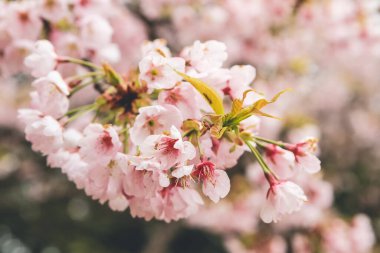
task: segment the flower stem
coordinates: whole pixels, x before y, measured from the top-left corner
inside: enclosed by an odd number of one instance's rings
[[[80,65],[87,67],[91,69],[101,70],[102,68],[88,61],[83,60],[75,58],[67,57],[65,57],[60,60],[60,63],[72,63]]]
[[[72,110],[66,113],[65,116],[69,116],[69,118],[65,123],[65,125],[74,120],[85,113],[95,109],[99,106],[98,104],[94,103],[95,104],[91,104],[79,107]]]
[[[88,105],[84,105],[73,109],[69,111],[65,114],[65,116],[69,116],[70,117],[71,115],[75,115],[77,113],[82,111],[86,111],[96,107],[96,104],[86,104]]]
[[[273,144],[280,147],[284,147],[286,146],[285,143],[284,143],[280,141],[276,141],[272,140],[257,136],[253,136],[252,138],[262,142]]]
[[[88,81],[74,87],[71,91],[68,97],[70,97],[74,95],[75,93],[88,86],[94,83],[93,79],[92,81],[91,79],[90,81]]]
[[[253,141],[260,147],[266,149],[267,147],[267,143],[264,143],[260,141],[256,140],[251,140]]]
[[[274,174],[267,164],[265,162],[259,151],[251,144],[249,140],[244,140],[244,141],[256,158],[262,168],[264,172],[264,173],[269,174]]]
[[[92,72],[88,72],[84,74],[81,74],[73,76],[68,78],[68,80],[65,80],[69,83],[72,82],[76,80],[83,80],[90,77],[104,76],[104,73],[101,71],[96,71]]]

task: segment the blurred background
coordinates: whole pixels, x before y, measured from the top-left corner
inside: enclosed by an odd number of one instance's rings
[[[9,253],[39,252],[43,253],[120,252],[158,253],[163,252],[228,252],[239,253],[270,252],[277,253],[296,252],[359,253],[380,252],[380,246],[376,242],[380,236],[380,1],[376,0],[170,0],[113,1],[109,0],[36,0],[10,1],[0,0],[0,252]],[[29,143],[25,141],[22,127],[17,121],[17,109],[28,105],[31,78],[22,63],[35,41],[42,38],[51,40],[59,54],[88,59],[97,62],[110,61],[121,73],[138,64],[140,44],[149,39],[164,38],[175,52],[197,40],[220,40],[227,44],[229,56],[227,65],[240,64],[251,64],[257,68],[257,77],[252,87],[269,95],[290,86],[294,90],[269,109],[272,114],[282,117],[283,121],[263,120],[260,131],[263,136],[295,142],[309,135],[320,138],[319,156],[322,162],[323,172],[303,185],[311,198],[303,211],[275,225],[262,224],[258,217],[258,196],[264,194],[255,169],[257,165],[249,156],[242,157],[237,166],[229,171],[232,178],[232,188],[228,198],[217,204],[210,204],[189,220],[170,223],[133,219],[128,211],[123,213],[114,212],[87,197],[58,170],[48,168],[44,157],[32,151]],[[88,42],[100,38],[111,29],[112,33],[105,46],[98,47]],[[68,68],[60,70],[68,74],[76,71]]]

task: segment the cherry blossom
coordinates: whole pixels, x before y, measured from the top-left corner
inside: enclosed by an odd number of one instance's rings
[[[226,85],[227,86],[223,87],[223,92],[227,95],[231,96],[233,98],[242,98],[245,91],[249,89],[250,89],[250,84],[252,83],[256,76],[256,71],[254,67],[250,65],[235,65],[230,68],[229,72],[230,78],[226,81]],[[249,101],[249,96],[253,95],[249,93],[248,94],[248,98],[247,98]]]
[[[123,192],[123,178],[124,176],[123,169],[125,165],[128,161],[128,157],[124,154],[118,152],[111,161],[106,168],[98,165],[92,165],[96,167],[89,168],[88,177],[88,182],[85,186],[85,192],[89,195],[94,199],[99,199],[101,203],[109,200],[109,204],[111,208],[116,211],[124,211],[128,206],[128,201],[126,197]]]
[[[27,72],[26,67],[23,63],[24,59],[31,51],[33,47],[33,42],[29,40],[20,39],[15,41],[4,48],[4,62],[8,63],[6,64],[2,64],[1,68],[4,73],[5,76],[11,76],[20,72],[20,71],[25,72]]]
[[[54,22],[58,22],[66,18],[70,18],[69,7],[66,1],[64,0],[57,0],[53,1],[47,0],[39,0],[38,3],[38,8],[41,10],[40,15],[44,18],[48,20],[52,20]]]
[[[6,5],[7,10],[5,14],[6,16],[5,22],[6,24],[6,29],[13,39],[26,39],[35,40],[37,39],[42,27],[42,22],[39,17],[38,12],[34,5],[35,3],[28,1],[23,1],[21,2],[14,2],[7,6]]]
[[[202,107],[206,107],[201,99],[202,99],[196,91],[190,84],[186,83],[182,83],[182,84],[173,88],[173,89],[161,92],[158,98],[158,102],[163,105],[166,104],[170,104],[176,106],[182,114],[184,119],[198,119],[201,115],[201,111],[200,111]]]
[[[227,59],[226,47],[223,43],[216,41],[207,41],[203,43],[199,41],[195,41],[191,47],[186,48],[182,51],[181,56],[187,61],[189,65],[195,69],[200,72],[206,72],[215,69],[220,68],[225,60]]]
[[[89,167],[87,163],[83,161],[83,160],[77,152],[71,152],[65,149],[61,149],[56,152],[49,154],[48,158],[48,162],[49,166],[53,167],[57,167],[61,168],[62,173],[66,174],[69,180],[75,183],[76,187],[79,189],[84,189],[87,184],[89,183],[88,179]]]
[[[320,161],[312,152],[313,149],[315,149],[315,142],[317,142],[313,139],[309,139],[305,141],[289,147],[288,149],[293,152],[296,161],[295,165],[297,169],[303,170],[310,174],[316,173],[321,170]]]
[[[293,167],[295,164],[295,158],[293,154],[293,153],[275,145],[269,145],[266,150],[266,155],[265,157],[267,162],[269,166],[275,170],[282,178],[288,178],[294,174],[294,170]]]
[[[171,53],[168,47],[167,48],[167,44],[166,40],[161,39],[157,39],[153,41],[145,41],[141,48],[142,54],[144,56],[150,55],[151,54],[155,54],[159,56],[167,57],[171,57]]]
[[[307,199],[307,198],[301,187],[294,183],[290,181],[285,181],[281,182],[275,181],[270,185],[267,196],[267,200],[260,212],[260,216],[263,221],[267,223],[273,222],[277,222],[281,219],[284,214],[290,214],[296,211],[299,211],[301,207]]]
[[[69,90],[68,86],[62,78],[58,71],[51,71],[46,77],[42,77],[36,80],[31,85],[36,88],[36,91],[30,93],[32,98],[31,105],[34,108],[39,110],[43,113],[51,116],[55,118],[61,117],[68,111],[69,105],[69,101],[67,97],[69,94]]]
[[[180,164],[192,159],[196,156],[196,151],[194,147],[191,143],[187,141],[183,141],[180,131],[173,125],[170,130],[170,135],[151,135],[146,138],[140,147],[141,151],[144,156],[156,156],[162,167],[170,168],[176,164]]]
[[[194,166],[195,165],[186,165],[182,166],[178,166],[174,171],[172,171],[171,175],[176,178],[178,179],[183,177],[190,176],[193,170]]]
[[[169,104],[161,106],[161,105],[150,106],[144,107],[139,109],[139,114],[136,118],[135,124],[130,129],[131,140],[137,145],[142,143],[149,135],[159,134],[165,131],[170,130],[171,126],[180,127],[182,123],[182,115],[180,111],[175,107]]]
[[[196,176],[202,180],[202,190],[204,194],[210,198],[213,202],[217,203],[220,199],[225,197],[229,193],[230,189],[230,180],[227,174],[224,170],[215,169],[215,164],[208,161],[204,161],[196,166]]]
[[[212,144],[211,151],[212,149],[211,161],[215,163],[216,167],[220,168],[221,169],[225,169],[230,168],[236,165],[237,163],[238,158],[244,153],[244,148],[228,141],[224,139],[220,140],[218,140],[212,139]]]
[[[111,40],[112,34],[113,34],[113,30],[110,24],[102,17],[98,15],[86,15],[80,22],[80,32],[81,30],[80,37],[82,42],[86,47],[90,49],[95,48],[101,48],[108,45]]]
[[[184,59],[178,57],[168,58],[164,57],[160,55],[153,54],[149,54],[139,63],[140,77],[141,82],[146,82],[147,85],[150,92],[153,92],[154,89],[169,89],[174,87],[178,83],[183,79],[175,73],[174,69],[178,71],[184,71],[185,65]]]
[[[156,218],[161,219],[167,222],[174,220],[178,220],[182,218],[190,216],[198,211],[199,206],[203,204],[203,201],[198,192],[193,189],[189,188],[175,187],[171,187],[173,188],[164,189],[157,200],[158,200],[156,212]]]
[[[40,111],[32,109],[20,109],[18,112],[18,117],[20,121],[26,125],[29,125],[43,117],[42,113]]]
[[[41,77],[47,75],[50,71],[54,70],[57,64],[58,57],[54,50],[54,46],[50,42],[46,40],[42,40],[36,42],[34,46],[33,53],[26,57],[24,62],[26,66],[32,70],[31,72],[33,76],[37,77]]]
[[[143,56],[138,66],[120,74],[111,62],[119,57],[118,48],[111,37],[114,32],[107,18],[90,14],[70,21],[78,22],[79,28],[78,34],[63,37],[59,32],[53,34],[53,38],[61,43],[59,51],[71,52],[77,56],[56,55],[54,45],[47,41],[39,41],[29,57],[25,61],[37,78],[32,84],[30,109],[19,110],[19,118],[26,126],[25,131],[26,137],[32,144],[33,149],[47,155],[48,166],[60,169],[77,188],[82,190],[91,198],[109,206],[113,211],[124,211],[129,208],[131,215],[149,220],[153,218],[168,222],[185,218],[196,213],[204,203],[201,194],[216,203],[227,197],[231,187],[230,177],[225,170],[233,168],[245,152],[249,152],[259,163],[258,172],[262,173],[261,182],[267,179],[270,184],[266,202],[263,206],[261,216],[265,222],[277,221],[283,216],[299,211],[306,197],[300,186],[288,180],[290,176],[280,170],[291,171],[300,176],[297,163],[304,163],[304,156],[313,156],[311,152],[315,145],[314,140],[296,144],[284,143],[260,137],[261,116],[270,116],[261,111],[263,107],[276,101],[281,92],[271,100],[252,90],[251,85],[256,75],[256,69],[249,65],[237,65],[230,68],[223,68],[223,63],[227,58],[226,45],[216,41],[196,42],[178,55],[172,54],[164,40],[147,41],[142,47]],[[50,61],[49,66],[35,68],[34,62]],[[252,203],[257,202],[264,193],[259,190],[256,195],[252,195]],[[109,63],[97,65],[103,59],[109,59]],[[79,8],[77,13],[86,13],[86,9]],[[89,88],[93,88],[94,93],[87,95]],[[257,220],[250,220],[248,224],[256,224]],[[102,5],[93,4],[94,9]],[[62,49],[68,46],[74,49]]]
[[[98,166],[104,166],[108,164],[115,156],[120,149],[122,144],[119,139],[117,132],[115,128],[111,126],[103,126],[99,124],[90,124],[84,129],[83,133],[83,137],[79,144],[80,148],[79,152],[85,162]]]
[[[23,121],[27,123],[25,130],[26,139],[32,143],[32,147],[34,150],[42,152],[45,155],[55,152],[63,145],[63,138],[62,127],[53,117],[49,116],[42,116],[37,119],[31,122],[27,122],[30,120]],[[31,117],[33,115],[27,116],[21,115],[19,116],[23,118],[27,117]],[[22,114],[26,113],[23,110]],[[35,112],[29,112],[33,114]]]
[[[155,196],[156,192],[160,190],[164,187],[168,187],[170,185],[170,181],[168,175],[167,170],[161,167],[161,164],[153,159],[148,158],[136,157],[130,157],[130,165],[125,172],[127,178],[124,182],[124,189],[127,194],[131,196],[140,197],[151,197]]]

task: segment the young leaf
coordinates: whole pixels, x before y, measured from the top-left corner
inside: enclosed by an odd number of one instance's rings
[[[220,115],[224,115],[224,108],[222,99],[216,92],[216,91],[206,84],[206,83],[199,79],[191,77],[181,72],[175,70],[183,79],[193,85],[194,88],[204,97],[207,102],[212,108],[216,114]]]

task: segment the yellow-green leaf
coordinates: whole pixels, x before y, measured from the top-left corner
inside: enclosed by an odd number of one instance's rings
[[[206,83],[199,79],[192,77],[189,76],[181,72],[175,70],[184,80],[188,82],[204,97],[208,104],[209,104],[216,114],[221,115],[225,114],[224,113],[224,108],[222,99],[215,90],[206,84]]]
[[[232,104],[232,108],[230,114],[231,117],[237,115],[240,111],[241,110],[243,105],[243,101],[239,99],[234,99]]]
[[[103,69],[105,73],[105,80],[110,84],[115,87],[123,83],[123,80],[115,70],[108,64],[103,64]]]
[[[276,102],[279,97],[284,93],[291,90],[292,89],[285,89],[276,94],[271,100],[261,99],[255,102],[253,106],[253,108],[259,110],[263,108],[265,106],[272,103]]]

